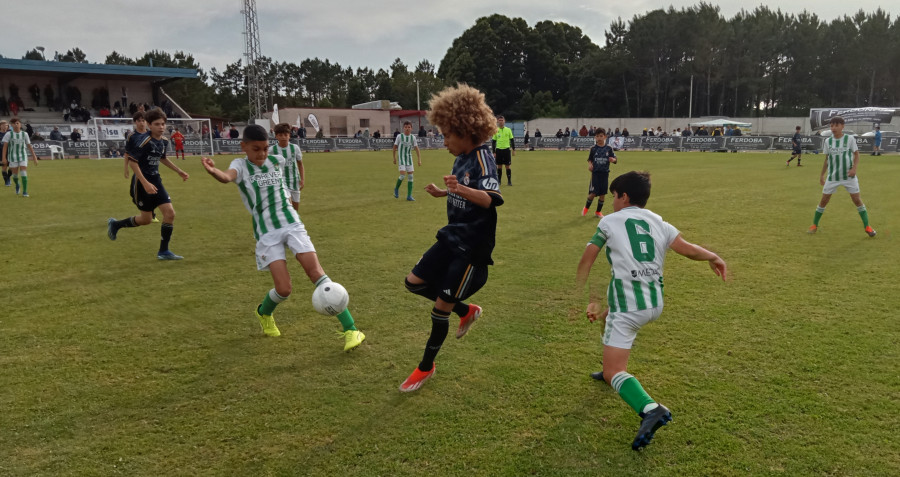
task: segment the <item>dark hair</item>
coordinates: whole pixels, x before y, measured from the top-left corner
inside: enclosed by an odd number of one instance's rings
[[[412,126],[412,125],[411,121],[404,121],[403,124],[403,126],[409,125]]]
[[[643,208],[645,207],[650,195],[651,187],[650,176],[649,172],[644,172],[630,171],[615,178],[612,182],[609,187],[610,192],[614,193],[616,197],[620,197],[623,193],[628,195],[630,204]]]
[[[21,125],[21,120],[17,117],[14,117],[9,120],[9,124],[20,123]]]
[[[155,121],[161,119],[166,122],[167,117],[163,111],[159,108],[155,108],[150,111],[145,113],[145,118],[148,123],[151,124]]]
[[[602,128],[599,128],[595,130],[595,132],[594,136],[603,135],[605,136],[606,135],[606,131]]]
[[[830,119],[829,125],[830,124],[832,125],[837,124],[845,124],[845,121],[843,117],[839,116],[835,116]]]
[[[138,111],[138,112],[135,113],[132,118],[134,122],[145,119],[145,116],[143,112]]]
[[[260,125],[254,124],[246,127],[243,132],[242,142],[259,141],[268,141],[268,134],[264,128]]]
[[[500,119],[504,119],[505,121],[505,119],[504,115],[498,115],[497,117],[498,121]]]
[[[291,130],[291,126],[287,123],[278,123],[274,128],[274,132],[276,135],[285,133],[290,134]]]
[[[797,131],[801,130],[801,126],[796,126],[796,130],[799,130]]]

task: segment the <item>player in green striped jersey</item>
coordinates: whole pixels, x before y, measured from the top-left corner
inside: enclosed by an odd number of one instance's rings
[[[398,151],[399,153],[399,176],[395,185],[394,194],[395,199],[399,197],[399,188],[403,180],[405,174],[407,178],[407,188],[408,190],[407,201],[415,201],[412,195],[414,176],[413,174],[414,170],[412,159],[412,151],[415,150],[417,157],[419,166],[421,166],[421,158],[417,138],[412,133],[412,125],[410,121],[405,121],[403,125],[403,133],[396,136],[393,148],[393,164],[398,165]]]
[[[280,123],[274,127],[275,136],[278,142],[269,148],[269,155],[280,155],[286,159],[284,170],[284,181],[290,195],[290,199],[294,209],[299,211],[299,203],[301,192],[304,186],[305,180],[305,173],[302,161],[302,151],[298,145],[290,143],[291,126],[287,123]]]
[[[4,168],[8,166],[15,184],[15,191],[18,196],[20,190],[19,179],[21,176],[22,182],[21,190],[22,192],[22,197],[29,197],[28,190],[28,178],[27,174],[28,158],[29,149],[36,165],[38,158],[32,146],[28,133],[22,130],[21,121],[17,118],[13,118],[9,121],[12,127],[12,131],[7,132],[2,139],[2,154],[0,156],[3,160]]]
[[[218,170],[211,159],[203,157],[201,162],[209,174],[222,183],[234,182],[238,186],[243,203],[252,216],[253,231],[257,240],[256,251],[257,268],[261,271],[270,270],[274,284],[255,311],[264,333],[269,336],[277,337],[281,335],[274,321],[273,313],[277,305],[288,298],[293,289],[285,255],[285,247],[290,248],[308,277],[317,287],[331,281],[321,267],[314,247],[296,210],[290,206],[288,194],[283,178],[285,159],[281,155],[268,155],[268,135],[265,129],[258,125],[250,125],[244,130],[241,148],[248,156],[234,160],[226,171]],[[357,329],[348,308],[337,315],[343,328],[344,350],[349,351],[359,346],[366,336]]]
[[[611,266],[611,277],[607,292],[607,308],[601,311],[598,297],[593,292],[586,313],[591,322],[600,319],[605,319],[603,343],[603,371],[591,374],[594,378],[609,383],[626,403],[643,419],[632,445],[633,450],[639,450],[650,443],[656,430],[672,419],[670,411],[656,402],[646,393],[637,379],[626,371],[632,345],[640,328],[658,318],[663,310],[663,268],[666,251],[670,249],[693,260],[707,261],[714,272],[724,280],[727,276],[727,264],[716,254],[684,240],[677,229],[663,220],[660,216],[644,208],[650,195],[650,174],[631,171],[616,178],[609,187],[612,194],[614,212],[601,219],[596,233],[587,245],[577,268],[578,289],[583,289],[588,280],[589,273],[602,247],[607,246],[606,256]]]
[[[822,196],[819,204],[816,209],[813,223],[807,231],[814,234],[817,230],[820,219],[833,193],[841,186],[846,189],[855,205],[863,223],[865,232],[871,237],[875,236],[876,232],[869,224],[867,209],[861,199],[857,171],[859,160],[858,147],[854,136],[848,135],[843,133],[845,121],[841,116],[833,116],[830,121],[830,128],[833,136],[824,141],[824,152],[826,157],[820,175],[820,183],[823,187]]]

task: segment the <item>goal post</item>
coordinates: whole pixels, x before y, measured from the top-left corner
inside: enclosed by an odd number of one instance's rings
[[[126,138],[134,131],[133,120],[126,118],[93,118],[83,139],[91,142],[90,159],[116,158],[121,157],[124,152]],[[213,155],[213,141],[211,120],[207,118],[167,118],[166,123],[166,129],[163,136],[168,139],[176,128],[185,136],[184,145],[186,155]],[[174,155],[174,144],[170,139],[167,155]]]

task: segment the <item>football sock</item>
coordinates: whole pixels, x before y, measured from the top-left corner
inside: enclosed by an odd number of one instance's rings
[[[348,309],[346,309],[338,314],[337,317],[343,327],[343,331],[356,330],[355,324],[352,316]]]
[[[506,174],[508,181],[508,183],[511,183],[511,169],[507,168],[506,170]]]
[[[601,212],[601,210],[604,204],[604,202],[605,201],[601,200],[597,202],[599,203],[598,204],[596,210],[597,212]]]
[[[813,224],[817,226],[821,217],[825,210],[825,208],[823,207],[819,207],[817,206],[814,218]]]
[[[438,293],[436,289],[432,288],[428,283],[417,284],[413,284],[406,280],[405,281],[405,285],[408,290],[413,293],[423,297],[427,298],[432,301],[436,301],[438,297]]]
[[[585,204],[585,209],[590,209],[592,205],[593,201],[593,199],[592,198],[588,198]]]
[[[860,205],[857,209],[865,227],[869,227],[869,221],[867,211],[865,205]]]
[[[260,306],[258,308],[258,313],[261,315],[272,315],[277,305],[284,301],[289,297],[285,297],[278,294],[274,288],[268,292]]]
[[[469,311],[469,305],[466,304],[462,302],[458,302],[454,304],[453,312],[460,316],[461,317],[465,316]]]
[[[787,161],[787,163],[790,163],[794,158],[794,156],[791,156]]]
[[[625,402],[637,413],[642,413],[651,410],[657,406],[654,400],[646,393],[637,379],[632,375],[624,371],[622,371],[612,376],[611,385]]]
[[[413,174],[408,174],[407,186],[408,192],[408,196],[412,197],[413,185],[414,179]]]
[[[15,184],[17,187],[19,184],[19,179],[18,174],[14,173],[13,173],[12,177]]]
[[[331,280],[327,275],[323,275],[318,279],[316,280],[315,285],[316,288],[320,285],[324,283],[330,282]]]
[[[113,223],[116,230],[127,227],[136,227],[139,225],[135,221],[135,217],[133,216],[125,219],[119,220]]]
[[[27,171],[21,171],[19,175],[20,175],[22,182],[22,194],[24,195],[28,193],[28,180]]]
[[[395,190],[398,190],[401,185],[403,181],[404,176],[402,174],[397,180],[396,184],[395,185]]]
[[[418,367],[419,371],[428,372],[433,368],[434,363],[434,359],[438,353],[449,331],[449,313],[441,311],[434,307],[431,314],[432,322],[432,330],[427,342],[423,357]]]
[[[170,223],[163,223],[161,226],[161,239],[159,251],[160,253],[168,251],[168,247],[172,234],[174,226]]]

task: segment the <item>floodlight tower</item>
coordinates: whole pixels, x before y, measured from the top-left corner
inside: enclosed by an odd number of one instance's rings
[[[264,93],[264,80],[258,68],[258,61],[261,56],[260,49],[259,30],[255,0],[242,0],[243,7],[241,11],[244,17],[245,28],[244,33],[245,44],[246,76],[247,83],[250,119],[260,119],[265,108]]]

